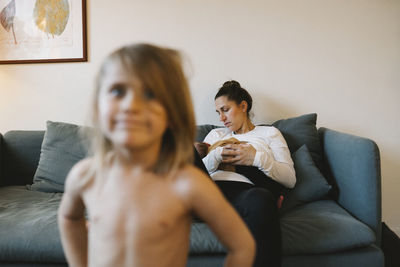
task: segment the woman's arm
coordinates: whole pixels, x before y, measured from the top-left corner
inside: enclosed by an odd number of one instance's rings
[[[192,168],[190,171],[189,202],[195,215],[202,219],[210,228],[228,251],[227,257],[225,262],[225,266],[234,267],[232,266],[244,267],[252,265],[255,253],[255,242],[249,230],[238,214],[223,196],[214,183],[197,169]]]
[[[211,151],[202,159],[205,166],[210,174],[217,170],[217,169],[219,165],[222,161],[222,155],[221,155],[223,148],[221,147],[219,147]]]
[[[281,132],[277,128],[273,127],[260,127],[261,133],[264,133],[264,137],[266,141],[266,145],[257,146],[257,152],[254,159],[253,165],[258,167],[262,171],[276,181],[288,188],[292,188],[295,186],[296,180],[294,165],[291,156],[290,151],[284,138]]]
[[[288,188],[292,188],[295,186],[296,180],[295,172],[293,163],[289,162],[289,160],[285,161],[286,162],[276,160],[273,152],[262,151],[257,151],[256,155],[254,159],[253,166],[257,167],[267,175],[276,181]],[[287,155],[290,159],[290,150],[286,147],[282,147],[278,148],[274,148],[274,152],[283,155]]]
[[[74,166],[67,178],[66,183],[65,190],[58,212],[58,222],[61,235],[61,239],[64,251],[69,265],[72,266],[87,266],[87,234],[86,221],[84,215],[85,207],[81,195],[82,173],[83,165],[79,163]]]
[[[227,145],[222,152],[222,162],[229,164],[239,165],[256,166],[268,176],[286,187],[290,188],[294,187],[296,180],[295,172],[293,162],[290,155],[290,152],[282,135],[277,128],[270,128],[265,131],[263,138],[265,142],[259,141],[262,140],[259,135],[258,138],[257,143],[253,142],[254,146],[249,144],[235,144]]]
[[[216,171],[219,165],[222,161],[222,157],[221,155],[222,151],[222,147],[217,147],[217,148],[210,151],[202,160],[207,169],[210,174],[215,171]],[[223,134],[222,129],[213,129],[215,130],[211,130],[205,138],[204,143],[211,145],[220,140],[223,139]]]

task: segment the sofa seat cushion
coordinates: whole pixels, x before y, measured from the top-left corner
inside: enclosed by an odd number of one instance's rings
[[[48,193],[28,190],[23,186],[0,187],[0,261],[21,261],[21,259],[27,262],[65,262],[65,259],[58,230],[57,221],[57,211],[62,197],[62,193]],[[205,223],[193,223],[191,232],[190,243],[190,254],[209,253],[224,253],[226,250],[217,239]]]
[[[47,193],[28,190],[23,186],[0,187],[0,261],[54,262],[65,262],[57,225],[57,210],[61,199],[62,193]],[[375,235],[369,227],[354,218],[332,200],[322,200],[304,205],[286,213],[281,218],[283,255],[314,254],[335,252],[369,245],[375,242]],[[205,223],[195,222],[191,227],[190,248],[190,254],[219,253],[225,253],[225,249]]]
[[[65,262],[65,258],[63,252],[57,224],[57,211],[62,197],[62,193],[48,193],[28,190],[23,186],[10,186],[8,187],[0,187],[0,261],[14,261],[41,262]],[[190,254],[213,253],[223,253],[226,251],[205,223],[193,223],[191,228],[190,249]]]
[[[298,207],[284,214],[281,218],[282,244],[283,250],[283,255],[315,254],[336,252],[360,247],[367,246],[375,242],[375,234],[368,226],[357,220],[335,202],[331,200],[321,200]]]
[[[219,253],[226,253],[226,250],[213,233],[208,226],[204,223],[198,222],[194,222],[191,227],[190,246],[190,254],[196,254]]]
[[[10,186],[8,187],[0,187],[0,261],[16,261],[39,262],[65,262],[65,258],[63,252],[57,225],[57,211],[62,195],[59,193],[46,193],[27,190],[25,186]]]
[[[356,248],[368,246],[375,242],[375,236],[372,230],[367,226],[353,217],[335,202],[331,200],[322,200],[307,204],[285,213],[281,218],[282,242],[283,255],[297,255],[312,254],[331,253]],[[190,247],[190,252],[193,254],[224,253],[226,250],[217,239],[205,223],[194,223],[191,230]]]

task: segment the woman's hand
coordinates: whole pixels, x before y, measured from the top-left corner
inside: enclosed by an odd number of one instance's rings
[[[224,146],[223,150],[221,154],[222,158],[222,163],[237,165],[245,165],[250,166],[253,164],[256,151],[254,147],[249,144],[229,144],[225,146]]]

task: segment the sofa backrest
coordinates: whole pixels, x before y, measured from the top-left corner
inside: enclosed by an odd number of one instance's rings
[[[4,136],[1,144],[0,171],[0,186],[13,185],[22,185],[31,184],[39,161],[42,143],[45,131],[9,131]]]
[[[5,133],[1,150],[1,163],[3,170],[0,169],[0,185],[20,185],[31,184],[37,168],[39,161],[44,134],[44,131],[12,131]],[[280,130],[287,141],[290,151],[293,153],[304,144],[306,144],[314,160],[319,168],[322,169],[321,158],[322,160],[322,153],[316,125],[317,113],[303,115],[298,117],[276,121],[272,125]],[[196,141],[202,141],[209,131],[219,126],[206,124],[208,125],[198,125]]]
[[[7,132],[3,137],[0,133],[0,186],[21,185],[32,184],[33,178],[37,169],[40,157],[41,149],[45,131],[33,131],[16,130]],[[197,127],[197,134],[196,141],[201,142],[210,130],[219,127],[214,125],[202,125]]]
[[[218,126],[209,124],[205,124],[201,125],[197,125],[197,132],[196,136],[195,141],[200,142],[202,142],[207,135],[210,131],[216,128],[220,128],[222,126]]]

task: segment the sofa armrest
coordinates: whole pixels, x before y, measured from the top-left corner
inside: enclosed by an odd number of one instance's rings
[[[375,142],[369,139],[339,132],[322,127],[318,129],[321,143],[324,153],[324,159],[328,172],[335,181],[338,191],[337,199],[338,203],[355,217],[369,226],[376,234],[376,242],[380,246],[381,230],[381,179],[380,156],[378,147]]]

